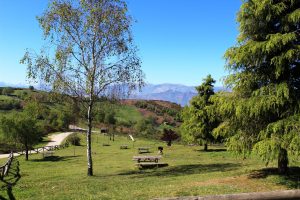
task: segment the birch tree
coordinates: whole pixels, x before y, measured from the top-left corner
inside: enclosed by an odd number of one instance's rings
[[[93,176],[93,167],[91,149],[91,135],[94,104],[98,97],[106,94],[106,90],[115,85],[126,85],[130,89],[134,89],[138,86],[143,85],[143,73],[141,69],[141,62],[137,54],[137,49],[133,42],[132,31],[131,33],[132,18],[127,12],[127,6],[125,1],[119,0],[52,0],[44,13],[37,18],[45,37],[46,45],[37,53],[31,50],[27,50],[20,62],[27,65],[28,79],[39,80],[51,86],[53,91],[73,96],[84,105],[86,112],[88,128],[87,133],[87,162],[88,168],[87,172],[88,176]]]

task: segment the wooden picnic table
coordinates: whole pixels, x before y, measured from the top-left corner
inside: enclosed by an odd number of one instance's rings
[[[163,156],[133,156],[133,160],[137,161],[138,163],[143,162],[153,162],[157,163],[162,157]]]
[[[43,154],[43,158],[44,158],[48,157],[53,156],[54,152],[55,151],[46,151],[41,154]]]
[[[120,149],[128,149],[128,145],[126,144],[127,145],[122,145],[121,144]]]
[[[161,163],[157,162],[163,157],[161,156],[133,156],[133,160],[137,161],[136,165],[140,168],[139,169],[151,168],[155,168],[168,166],[168,164],[166,163]]]
[[[150,147],[140,147],[139,146],[138,151],[139,154],[146,153],[150,153]]]

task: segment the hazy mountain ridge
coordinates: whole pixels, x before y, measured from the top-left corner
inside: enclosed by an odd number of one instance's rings
[[[187,105],[193,96],[197,95],[197,92],[194,86],[188,86],[180,84],[174,84],[166,83],[164,84],[147,84],[147,85],[143,87],[141,91],[134,91],[129,97],[129,99],[134,99],[155,100],[159,100],[168,101],[179,104],[179,105],[183,106]],[[30,87],[23,84],[13,84],[2,82],[0,82],[0,87],[14,87],[27,88]],[[223,89],[223,87],[215,87],[215,92],[219,91]],[[41,89],[43,87],[39,86],[37,88]],[[41,90],[45,90],[45,87],[44,89]]]
[[[173,102],[179,104],[183,106],[187,105],[193,96],[197,95],[197,92],[194,86],[187,86],[179,84],[171,84],[167,83],[165,84],[160,84],[156,85],[152,84],[149,84],[144,87],[141,92],[135,92],[129,97],[132,98],[138,99],[153,100],[161,100]],[[223,89],[222,87],[215,87],[215,92],[219,91]]]

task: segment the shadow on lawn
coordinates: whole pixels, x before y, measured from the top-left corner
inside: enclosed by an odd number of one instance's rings
[[[168,167],[164,169],[154,170],[134,170],[121,173],[118,175],[143,175],[140,177],[144,177],[146,176],[150,177],[157,176],[179,176],[193,174],[198,174],[214,172],[224,172],[233,170],[241,166],[239,165],[241,164],[231,163],[225,163],[221,164],[201,164],[181,165],[172,167]]]
[[[205,153],[206,152],[223,152],[228,150],[224,148],[220,149],[210,149],[206,150],[206,151],[202,149],[198,150],[194,150],[196,151]]]
[[[12,191],[13,187],[14,186],[15,186],[21,177],[20,172],[19,166],[19,162],[15,157],[11,164],[11,166],[9,170],[8,175],[3,178],[3,180],[0,179],[0,191],[6,191],[7,195],[7,198],[6,198],[0,194],[0,200],[15,200],[15,198]]]
[[[288,188],[293,189],[299,189],[300,187],[300,167],[290,167],[287,175],[282,175],[278,173],[278,169],[276,168],[266,168],[258,170],[252,171],[250,175],[248,176],[249,178],[258,179],[266,178],[273,175],[276,176],[278,176],[279,180],[278,184],[287,186]]]
[[[44,158],[38,159],[33,159],[30,161],[35,162],[53,162],[66,161],[71,160],[73,158],[82,157],[78,155],[76,156],[61,156],[63,157],[59,156],[48,156]]]

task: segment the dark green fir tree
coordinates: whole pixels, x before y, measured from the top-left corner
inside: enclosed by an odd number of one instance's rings
[[[257,153],[267,163],[273,160],[277,160],[278,164],[278,169],[280,173],[286,173],[288,169],[289,156],[299,156],[300,148],[300,50],[300,0],[269,0],[265,1],[257,0],[246,0],[242,5],[238,14],[237,20],[239,24],[240,33],[237,45],[228,49],[225,55],[227,62],[227,68],[231,73],[224,82],[233,89],[231,93],[221,93],[214,100],[218,105],[217,109],[223,117],[223,122],[219,127],[214,130],[214,133],[229,136],[228,145],[230,149],[245,155],[252,152]]]
[[[183,139],[187,142],[195,142],[199,144],[204,144],[204,150],[207,151],[208,149],[208,143],[213,141],[214,139],[212,134],[212,130],[216,127],[217,123],[217,119],[212,109],[211,109],[213,104],[210,99],[211,96],[214,95],[214,86],[215,80],[209,74],[203,81],[203,82],[200,86],[196,87],[197,91],[198,91],[198,95],[192,98],[189,106],[184,107],[182,114],[182,118],[183,122],[181,126],[181,135]]]

